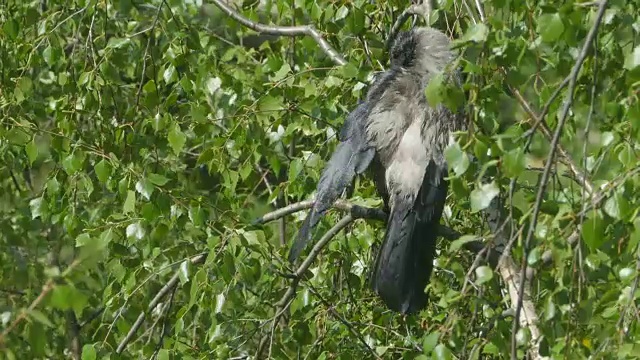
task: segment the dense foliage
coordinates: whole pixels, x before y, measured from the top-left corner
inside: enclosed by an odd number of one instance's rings
[[[295,271],[285,258],[304,212],[257,227],[250,221],[276,208],[312,197],[321,169],[336,144],[335,135],[348,112],[365,92],[372,75],[387,65],[384,41],[396,17],[409,5],[407,1],[269,1],[241,3],[237,10],[252,20],[275,25],[313,24],[349,63],[338,67],[310,37],[260,36],[203,1],[8,0],[0,6],[0,354],[7,359],[58,358],[131,358],[186,359],[254,356],[262,339],[267,343],[264,355],[276,358],[510,358],[512,337],[517,341],[520,359],[527,348],[527,327],[512,335],[514,316],[503,279],[482,259],[460,246],[477,235],[489,244],[494,238],[481,211],[501,192],[511,221],[512,256],[518,266],[525,262],[533,274],[530,291],[542,336],[540,355],[556,358],[639,358],[640,330],[637,325],[640,210],[640,9],[636,1],[610,1],[590,51],[576,78],[575,91],[554,159],[549,159],[551,136],[562,119],[570,84],[551,102],[543,125],[536,119],[577,62],[587,34],[597,20],[598,2],[499,0],[441,0],[430,22],[456,39],[466,80],[464,91],[471,128],[447,152],[452,177],[445,224],[466,236],[456,241],[440,240],[438,264],[429,287],[432,301],[420,315],[404,318],[387,310],[368,288],[368,267],[385,226],[381,222],[359,220],[336,236],[313,263],[281,320],[271,322]],[[368,178],[359,179],[352,202],[376,208],[381,202]],[[436,83],[427,90],[431,102],[460,103],[463,94]],[[540,207],[535,206],[541,173],[549,160],[554,164]],[[326,232],[341,216],[334,210],[319,227]],[[532,217],[539,210],[532,238],[526,241]]]

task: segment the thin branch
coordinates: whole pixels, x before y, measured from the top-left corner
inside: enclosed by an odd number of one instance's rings
[[[167,308],[164,315],[164,320],[162,326],[160,338],[156,347],[153,356],[152,354],[152,359],[156,359],[159,352],[162,348],[164,343],[164,339],[168,332],[168,327],[169,317],[174,300],[174,296],[176,291],[176,287],[174,287],[169,300]]]
[[[401,28],[410,16],[419,15],[423,17],[428,25],[430,13],[432,9],[431,5],[430,0],[425,0],[423,3],[417,4],[412,5],[403,11],[396,20],[389,33],[387,39],[385,43],[385,48],[389,51]]]
[[[573,97],[579,73],[586,58],[591,45],[597,33],[598,28],[606,9],[607,0],[603,0],[599,8],[594,24],[588,34],[579,56],[571,72],[568,93],[555,131],[550,145],[550,149],[546,164],[539,183],[539,188],[534,205],[530,224],[527,235],[524,242],[524,258],[520,278],[520,294],[516,310],[512,333],[512,359],[517,359],[517,346],[516,335],[519,326],[520,310],[522,309],[525,295],[524,290],[526,279],[526,270],[527,264],[526,257],[530,247],[530,242],[536,227],[540,208],[546,189],[552,166],[563,128],[573,101]]]
[[[482,23],[484,23],[486,20],[486,19],[482,5],[480,2],[480,0],[475,0],[476,9],[477,9]]]
[[[333,208],[350,213],[353,219],[365,219],[378,220],[386,223],[388,216],[383,210],[375,208],[360,206],[349,202],[345,200],[338,200],[333,204]],[[310,209],[314,205],[314,200],[304,200],[287,206],[268,213],[254,220],[251,225],[259,225],[267,223],[306,209]],[[437,224],[437,235],[452,241],[458,239],[463,235],[445,225]],[[485,244],[480,241],[469,241],[462,246],[473,253],[479,253],[485,248]]]
[[[286,292],[276,305],[276,314],[270,321],[276,324],[295,296],[297,287],[301,277],[307,270],[322,250],[336,235],[350,223],[355,219],[350,215],[346,215],[335,225],[328,231],[322,237],[315,245],[307,257],[295,272],[295,276]],[[266,335],[261,338],[256,355],[256,359],[260,359],[269,340],[270,336]]]
[[[163,298],[172,291],[179,281],[180,269],[178,269],[172,277],[161,289],[151,301],[147,307],[147,311],[152,311]],[[125,337],[120,343],[116,349],[116,353],[120,354],[124,349],[132,340],[135,334],[142,325],[146,316],[146,312],[142,312],[138,317],[133,325]],[[199,264],[205,261],[207,254],[201,254],[196,256],[195,256],[188,260],[193,264]]]
[[[262,34],[284,36],[299,36],[303,35],[312,37],[320,47],[325,54],[335,63],[339,65],[344,65],[348,63],[322,36],[317,29],[311,25],[299,26],[270,26],[254,22],[237,12],[222,0],[212,0],[212,2],[226,14],[244,26]]]
[[[568,152],[559,144],[556,147],[560,161],[567,166],[580,186],[583,186],[588,193],[593,192],[593,185],[583,172],[581,171],[579,166],[575,164]],[[545,119],[538,116],[527,101],[518,90],[510,86],[509,88],[525,111],[535,123],[539,123],[539,127],[544,136],[550,141],[552,140],[552,133]]]
[[[339,210],[352,212],[355,219],[361,218],[374,219],[386,221],[387,217],[386,213],[380,209],[364,207],[347,202],[343,200],[339,200],[334,203],[333,207]],[[312,208],[315,200],[306,200],[300,202],[294,203],[266,214],[259,218],[255,219],[252,223],[252,225],[257,225],[266,223],[303,210]]]

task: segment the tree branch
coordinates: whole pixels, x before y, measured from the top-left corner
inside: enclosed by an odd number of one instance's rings
[[[348,62],[325,40],[317,29],[311,25],[299,26],[270,26],[257,23],[243,16],[232,8],[223,0],[212,0],[212,2],[226,14],[244,26],[262,34],[284,36],[299,36],[303,35],[312,37],[320,47],[325,54],[335,63],[339,65],[344,65]]]
[[[488,218],[488,225],[495,238],[497,243],[504,247],[497,265],[497,271],[505,284],[508,292],[511,304],[511,309],[515,310],[517,308],[519,299],[522,299],[522,304],[523,316],[518,321],[520,321],[520,326],[528,328],[531,334],[530,347],[530,354],[533,360],[541,359],[540,354],[539,347],[541,339],[541,333],[537,325],[539,320],[533,303],[530,294],[530,290],[521,283],[517,267],[514,261],[510,250],[512,243],[518,236],[513,236],[510,240],[511,234],[511,227],[508,223],[509,219],[505,217],[502,209],[504,208],[501,199],[498,197],[491,202],[489,207],[485,209],[485,213]],[[522,297],[518,294],[524,294]]]
[[[277,323],[288,307],[296,294],[297,286],[302,276],[307,270],[325,246],[343,229],[355,219],[352,215],[346,215],[335,225],[328,231],[322,237],[315,245],[307,257],[295,272],[294,277],[287,291],[286,292],[276,305],[276,313],[271,320],[273,324]],[[261,359],[267,343],[270,337],[265,334],[260,341],[256,354],[256,359]]]

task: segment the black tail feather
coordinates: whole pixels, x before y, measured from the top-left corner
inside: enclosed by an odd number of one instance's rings
[[[448,183],[443,178],[446,173],[446,169],[438,168],[432,161],[426,169],[422,188],[419,193],[416,200],[412,200],[396,196],[388,222],[384,240],[374,263],[372,277],[372,287],[390,309],[406,314],[418,312],[426,306],[428,296],[424,291],[429,282],[435,257],[438,224],[442,214],[446,198]]]
[[[401,211],[394,210],[389,220],[384,240],[374,264],[374,269],[372,286],[389,308],[398,312],[408,314],[421,310],[426,305],[428,297],[424,290],[429,280],[432,271],[435,254],[436,236],[435,229],[430,222],[422,222],[417,219],[417,215],[413,210]]]

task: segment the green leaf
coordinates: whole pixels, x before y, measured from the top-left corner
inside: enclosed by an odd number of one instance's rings
[[[628,70],[633,70],[638,67],[640,66],[640,45],[638,45],[626,56],[624,64],[624,68]]]
[[[94,167],[95,172],[98,179],[101,183],[106,183],[111,174],[111,166],[109,162],[108,162],[104,159],[101,160],[101,161],[97,163]]]
[[[183,149],[186,143],[186,135],[181,131],[180,127],[176,124],[170,129],[168,136],[168,141],[175,155],[179,155]]]
[[[348,79],[357,77],[359,70],[355,65],[351,63],[348,63],[343,66],[339,70],[344,78]]]
[[[27,314],[30,317],[39,323],[48,327],[53,328],[54,326],[53,324],[45,314],[40,311],[35,309],[30,309],[32,310],[25,310]]]
[[[177,79],[176,69],[173,65],[169,64],[166,68],[163,73],[163,78],[166,84],[169,84],[173,82]]]
[[[97,353],[95,348],[94,345],[90,344],[85,344],[82,349],[82,355],[81,360],[96,360],[97,356]]]
[[[117,49],[122,47],[127,44],[131,41],[129,37],[123,38],[111,37],[108,42],[106,46],[106,48]]]
[[[539,17],[537,23],[537,31],[541,37],[544,42],[554,42],[560,38],[563,33],[565,28],[560,14],[556,13],[551,14],[544,14]]]
[[[29,95],[32,91],[33,87],[33,83],[31,79],[27,77],[21,77],[20,79],[19,77],[17,84],[18,86],[25,95]]]
[[[168,360],[170,359],[169,352],[167,349],[161,349],[160,351],[159,349],[157,356],[157,360]]]
[[[27,155],[29,161],[29,165],[33,165],[34,161],[37,159],[38,155],[38,149],[36,143],[35,145],[35,140],[32,140],[32,141],[26,144],[25,147],[25,151]]]
[[[19,30],[19,24],[14,18],[10,17],[4,21],[3,28],[3,32],[8,35],[11,40],[16,40],[18,36]]]
[[[77,172],[81,170],[84,162],[84,155],[79,151],[77,151],[71,154],[70,154],[63,160],[62,164],[63,168],[68,175],[73,175],[77,173]]]
[[[389,348],[388,346],[377,346],[375,350],[379,357],[385,354]]]
[[[155,95],[156,89],[156,84],[154,80],[148,80],[143,87],[143,92],[146,94],[151,94]]]
[[[91,236],[87,233],[81,233],[75,240],[75,246],[78,247],[84,246],[88,244],[92,241]]]
[[[134,191],[130,190],[127,191],[127,196],[123,206],[123,210],[124,214],[126,214],[134,211],[135,209],[136,196]]]
[[[76,313],[80,313],[84,308],[88,301],[88,296],[73,286],[65,285],[59,285],[54,288],[50,301],[51,306],[57,309],[62,310],[73,309]]]
[[[288,181],[291,182],[295,180],[301,172],[303,168],[303,165],[300,159],[296,158],[290,163],[288,175]]]
[[[471,208],[472,212],[477,212],[482,210],[488,207],[493,199],[499,194],[499,189],[495,182],[485,184],[481,184],[480,186],[473,190],[470,196],[470,200]]]
[[[447,162],[448,166],[452,168],[456,177],[463,175],[467,170],[470,164],[467,154],[462,150],[457,142],[447,147],[445,151],[445,158]]]
[[[504,154],[503,163],[503,169],[506,176],[511,178],[519,176],[526,168],[526,161],[524,152],[522,148],[518,148],[510,151]]]
[[[142,197],[146,199],[146,200],[150,200],[151,196],[155,189],[154,185],[148,180],[146,179],[141,179],[136,183],[135,187],[136,191],[142,195]]]
[[[438,343],[440,336],[441,335],[439,331],[435,331],[424,337],[424,338],[422,346],[423,346],[423,353],[428,355],[429,354],[434,350]]]
[[[611,217],[617,220],[624,220],[628,215],[630,208],[629,203],[627,199],[622,193],[616,193],[607,199],[605,203],[603,208],[605,212]]]
[[[618,160],[627,168],[631,168],[635,165],[636,161],[635,152],[632,148],[628,143],[625,143],[621,144],[622,148],[618,154]]]
[[[585,243],[592,251],[597,249],[601,247],[606,240],[604,236],[604,232],[605,228],[604,220],[600,214],[596,211],[597,212],[591,212],[589,218],[584,221],[581,232],[582,238]]]
[[[534,247],[529,253],[527,257],[527,261],[529,266],[533,266],[537,264],[541,257],[542,253],[541,254],[541,249],[538,247]]]
[[[260,111],[265,112],[271,112],[275,111],[282,110],[285,108],[282,104],[282,99],[271,96],[264,96],[259,102],[258,106]]]
[[[479,238],[475,235],[464,235],[459,238],[455,240],[450,243],[449,250],[452,252],[458,251],[464,244],[471,242],[478,239]]]
[[[343,82],[343,80],[335,76],[331,75],[330,75],[325,79],[325,83],[324,83],[327,88],[331,88],[339,86],[341,86]]]
[[[437,105],[443,102],[443,95],[445,86],[444,85],[444,78],[442,73],[439,73],[430,80],[425,90],[425,94],[427,101],[430,106],[435,108]]]
[[[13,144],[18,145],[24,145],[28,143],[31,139],[31,135],[24,129],[19,127],[14,127],[7,132],[5,136],[8,141]]]
[[[481,266],[475,269],[476,279],[476,285],[480,285],[489,281],[493,278],[493,273],[492,269],[488,266]]]
[[[151,173],[147,175],[147,179],[152,183],[157,186],[162,186],[166,184],[169,180],[169,179],[162,175],[153,173]]]
[[[545,321],[549,321],[553,319],[555,317],[556,311],[556,306],[554,302],[553,301],[553,297],[550,296],[547,301],[545,309],[544,314]]]
[[[46,210],[47,208],[46,203],[42,197],[38,197],[31,200],[29,203],[30,208],[31,212],[31,216],[32,220],[34,220],[39,217],[41,217]]]
[[[284,79],[291,72],[291,68],[288,63],[284,63],[281,67],[270,79],[270,80],[274,82],[278,82]]]
[[[213,150],[214,149],[209,148],[200,154],[197,160],[196,164],[198,165],[202,165],[206,164],[213,159],[215,154]]]
[[[471,41],[479,43],[486,41],[489,31],[488,27],[484,23],[479,23],[470,27],[465,33],[462,39],[464,41]]]
[[[90,71],[81,73],[76,85],[81,86],[87,83],[90,83],[90,80],[92,76],[92,72]]]
[[[449,348],[447,347],[443,344],[438,344],[440,345],[437,345],[434,351],[435,357],[435,359],[440,360],[451,360],[452,358],[452,354]]]

